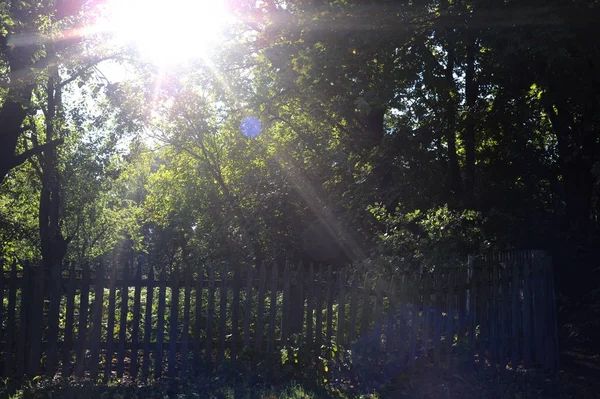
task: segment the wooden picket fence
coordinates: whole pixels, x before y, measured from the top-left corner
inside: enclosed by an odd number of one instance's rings
[[[93,267],[45,270],[29,265],[7,264],[0,276],[0,310],[1,376],[8,377],[63,374],[109,379],[126,375],[135,379],[158,377],[182,377],[200,370],[209,370],[225,363],[254,366],[276,360],[281,348],[293,337],[309,344],[320,345],[333,342],[358,354],[368,341],[376,358],[378,353],[399,370],[412,368],[423,362],[447,368],[464,358],[475,368],[489,365],[558,368],[558,355],[553,283],[550,258],[540,251],[499,253],[469,258],[468,267],[409,275],[390,281],[381,277],[312,265],[234,268],[207,266],[155,273],[153,268],[141,261],[106,265],[99,263]]]

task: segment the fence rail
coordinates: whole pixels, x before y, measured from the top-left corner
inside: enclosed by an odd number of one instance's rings
[[[344,273],[328,267],[308,265],[252,268],[200,267],[155,274],[153,269],[140,261],[90,267],[46,270],[26,265],[8,264],[0,275],[0,347],[1,355],[0,374],[4,377],[44,374],[51,376],[55,374],[110,378],[126,375],[136,378],[185,375],[196,370],[216,367],[225,362],[255,364],[272,359],[292,336],[317,345],[334,342],[359,354],[365,343],[397,368],[409,368],[422,361],[447,368],[465,354],[475,368],[489,365],[558,368],[558,355],[551,259],[540,251],[493,253],[469,258],[467,267],[403,276],[391,282],[375,276]]]

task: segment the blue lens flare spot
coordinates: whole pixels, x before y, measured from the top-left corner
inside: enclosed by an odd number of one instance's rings
[[[254,138],[258,136],[261,132],[262,128],[262,124],[256,117],[252,116],[246,116],[242,121],[240,125],[240,129],[243,135],[249,138]]]

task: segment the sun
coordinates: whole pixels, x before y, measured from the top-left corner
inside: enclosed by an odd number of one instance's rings
[[[106,10],[104,22],[107,31],[111,32],[115,41],[120,44],[134,45],[141,55],[153,63],[160,66],[179,64],[194,59],[208,57],[210,52],[223,41],[224,30],[233,20],[233,16],[229,13],[224,0],[112,0],[106,3]]]

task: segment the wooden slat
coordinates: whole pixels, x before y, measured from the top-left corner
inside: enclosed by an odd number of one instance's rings
[[[152,321],[154,297],[154,267],[149,264],[149,272],[147,280],[146,303],[145,312],[144,335],[144,348],[142,364],[142,379],[145,380],[148,378],[150,370],[150,342],[152,338],[153,323]]]
[[[358,296],[358,275],[355,273],[352,278],[350,293],[350,311],[348,329],[348,342],[352,343],[356,340],[357,327],[356,329],[357,322]]]
[[[409,362],[413,372],[415,368],[415,363],[417,354],[416,349],[418,337],[418,331],[419,317],[418,313],[421,306],[420,295],[420,287],[421,283],[418,276],[415,276],[413,281],[411,285],[412,289],[411,295],[413,299],[413,303],[411,305],[411,327],[410,341],[409,343],[410,347],[410,351]]]
[[[327,303],[326,326],[326,343],[328,344],[331,342],[333,330],[333,307],[334,291],[334,287],[333,270],[331,265],[329,265],[327,275]]]
[[[102,315],[104,296],[104,268],[102,262],[100,262],[97,267],[95,272],[96,276],[94,290],[94,302],[92,310],[92,329],[90,346],[91,350],[90,363],[90,377],[95,380],[98,373],[98,367],[100,363],[99,343],[101,339]]]
[[[430,274],[426,272],[423,277],[424,283],[422,313],[422,346],[424,350],[423,358],[426,359],[428,358],[428,351],[430,347],[429,341],[430,337],[430,333],[431,297],[431,287],[432,283]]]
[[[319,264],[315,267],[317,268],[315,288],[316,292],[315,320],[315,330],[314,334],[316,347],[322,342],[322,332],[323,296],[323,266]]]
[[[492,271],[492,275],[491,310],[492,310],[491,317],[490,342],[491,348],[491,359],[490,363],[494,366],[498,363],[498,351],[497,347],[498,343],[498,324],[499,312],[498,289],[499,285],[498,280],[499,267],[497,262],[494,262]]]
[[[188,265],[185,270],[184,295],[183,329],[181,334],[182,338],[181,365],[181,377],[186,379],[188,372],[189,364],[189,333],[190,319],[191,297],[191,271]]]
[[[31,291],[30,268],[28,264],[23,264],[22,284],[21,289],[20,307],[19,311],[20,315],[19,320],[19,332],[17,336],[17,346],[16,363],[17,377],[20,377],[24,375],[26,371],[27,348],[26,344],[27,340],[27,322],[29,314]]]
[[[3,377],[9,377],[14,375],[14,359],[13,355],[14,351],[13,344],[16,331],[16,316],[15,318],[16,310],[16,296],[18,283],[17,282],[17,267],[16,262],[13,262],[11,266],[10,276],[7,282],[8,293],[6,333],[5,334],[5,354],[3,368]]]
[[[283,294],[281,332],[281,341],[286,342],[289,336],[289,321],[291,314],[291,308],[290,304],[291,298],[290,283],[291,277],[290,266],[288,262],[286,262],[283,278]]]
[[[221,282],[219,293],[219,344],[217,358],[217,365],[221,364],[224,358],[224,355],[226,343],[226,331],[227,309],[228,286],[227,281],[228,277],[228,273],[227,266],[223,265],[222,269]]]
[[[475,346],[476,342],[475,337],[477,317],[476,308],[476,300],[477,296],[476,287],[476,278],[475,271],[473,267],[473,257],[469,255],[468,264],[468,268],[469,278],[468,282],[469,286],[469,328],[468,332],[469,336],[469,346],[471,353],[475,353]]]
[[[362,308],[361,319],[360,332],[362,337],[369,337],[370,319],[373,309],[370,302],[371,282],[367,273],[364,282],[364,286],[362,294]]]
[[[259,361],[262,353],[263,335],[264,306],[265,300],[265,289],[266,269],[264,263],[260,266],[257,306],[256,334],[255,339],[255,357],[257,361]],[[273,268],[274,271],[276,269],[276,265]]]
[[[203,298],[203,293],[204,267],[198,268],[197,277],[195,288],[195,323],[194,346],[195,362],[198,367],[202,362],[201,352],[202,332],[202,320]]]
[[[154,374],[155,378],[160,378],[162,374],[163,368],[164,340],[166,296],[166,272],[163,266],[160,272],[158,284],[158,309],[157,320],[156,343],[154,370]]]
[[[306,290],[304,288],[304,276],[305,274],[303,262],[299,262],[296,278],[297,296],[297,305],[295,308],[295,315],[292,315],[294,320],[294,333],[301,335],[304,329],[304,306]]]
[[[314,284],[315,286],[314,277],[314,267],[313,263],[310,263],[308,272],[307,281],[307,301],[306,322],[306,326],[305,335],[307,343],[312,343],[314,337],[313,333],[314,301]]]
[[[125,261],[123,265],[123,275],[124,285],[121,289],[120,293],[121,303],[121,307],[119,331],[119,340],[117,362],[117,377],[120,378],[124,375],[126,351],[125,345],[127,337],[127,316],[129,311],[128,304],[129,276],[129,268],[128,261]]]
[[[458,322],[457,333],[458,343],[459,347],[464,346],[467,342],[466,338],[465,333],[468,329],[466,315],[467,296],[466,295],[466,287],[468,283],[468,271],[466,268],[462,268],[457,271],[457,304]]]
[[[375,346],[376,354],[379,354],[381,351],[381,342],[383,318],[383,279],[380,275],[377,279],[375,287],[375,300],[374,319],[373,338],[373,342]]]
[[[395,294],[395,283],[393,277],[390,281],[388,288],[388,308],[386,314],[386,319],[385,324],[386,328],[385,333],[385,347],[386,353],[391,354],[394,350],[394,321],[396,301]]]
[[[435,275],[435,296],[433,312],[433,345],[434,363],[436,366],[440,366],[441,356],[441,330],[442,320],[443,298],[443,279],[445,275],[438,271]]]
[[[448,368],[451,367],[453,359],[453,344],[455,329],[455,290],[456,276],[454,270],[450,270],[448,275],[447,286],[446,311],[447,315],[446,320],[446,360]]]
[[[64,334],[64,341],[62,365],[62,375],[66,377],[70,376],[72,372],[71,362],[72,364],[73,338],[74,314],[75,283],[76,285],[76,272],[75,267],[73,264],[69,270],[69,281],[67,286],[66,301],[65,327]]]
[[[115,313],[116,303],[116,287],[115,282],[117,275],[117,264],[116,259],[113,259],[111,270],[110,278],[108,283],[109,289],[108,314],[107,315],[107,337],[106,356],[105,373],[104,378],[109,380],[112,376],[112,369],[114,354],[114,328],[116,321]]]
[[[48,327],[46,341],[47,339],[48,345],[46,351],[46,375],[49,377],[53,377],[57,370],[57,360],[58,362],[57,346],[59,327],[59,320],[61,297],[61,264],[53,265],[51,272],[50,273],[49,290],[50,298],[50,306],[48,316]],[[0,283],[0,291],[2,291],[1,287]],[[0,304],[2,301],[0,297]]]
[[[211,264],[209,268],[208,294],[207,303],[206,335],[205,356],[205,362],[208,367],[210,367],[212,360],[212,349],[213,331],[212,327],[214,318],[215,304],[214,305],[215,289],[215,281],[214,266]]]
[[[44,304],[44,288],[45,272],[41,264],[31,269],[32,293],[29,301],[30,309],[28,315],[28,342],[27,342],[29,358],[27,362],[27,374],[30,376],[35,376],[39,374],[41,354],[42,327]]]
[[[271,284],[270,297],[270,306],[269,325],[268,332],[267,349],[268,353],[273,353],[275,349],[275,330],[276,326],[277,304],[278,277],[278,267],[275,263],[272,268]],[[263,315],[258,315],[257,318],[262,316]],[[263,278],[261,276],[261,281]]]
[[[252,311],[253,282],[253,266],[250,264],[248,264],[246,274],[245,302],[244,317],[244,348],[249,350],[250,346],[250,323]]]
[[[174,378],[176,374],[177,360],[177,347],[176,347],[178,331],[179,294],[179,271],[173,267],[171,270],[171,301],[169,305],[170,309],[168,337],[169,335],[168,360],[168,367],[167,372],[169,378]]]
[[[510,268],[506,254],[503,258],[505,266],[502,276],[502,315],[501,324],[502,334],[501,332],[502,342],[500,346],[500,364],[503,368],[506,364],[507,358],[509,351],[510,321],[511,310],[510,303],[509,276]]]
[[[532,297],[531,274],[531,268],[529,259],[524,261],[523,292],[523,337],[524,335],[523,343],[523,362],[525,369],[530,369],[532,362],[532,346],[533,342],[532,327]],[[491,344],[494,348],[495,341]]]
[[[142,271],[142,262],[140,257],[137,262],[134,285],[134,301],[132,315],[132,332],[131,339],[132,343],[130,367],[130,376],[133,378],[137,378],[138,372],[138,365],[139,337],[140,331],[139,327],[141,314],[141,293]]]
[[[409,336],[407,329],[407,308],[408,296],[406,291],[407,289],[407,276],[402,276],[396,297],[396,309],[398,313],[398,322],[394,329],[394,338],[395,346],[399,355],[398,359],[399,367],[404,368],[406,365],[406,352]]]
[[[235,365],[237,358],[237,347],[239,340],[239,310],[241,277],[240,274],[240,267],[236,266],[234,272],[233,276],[232,293],[232,305],[231,318],[232,332],[230,349],[231,351],[231,362]]]
[[[514,260],[512,274],[512,298],[511,303],[512,307],[511,334],[511,363],[514,370],[516,370],[519,364],[519,310],[520,302],[519,304],[520,283],[518,262]]]
[[[85,362],[87,343],[87,330],[89,307],[89,303],[90,271],[89,264],[85,264],[82,271],[81,292],[79,313],[78,328],[77,350],[76,365],[76,375],[81,378],[84,374],[85,368]]]

